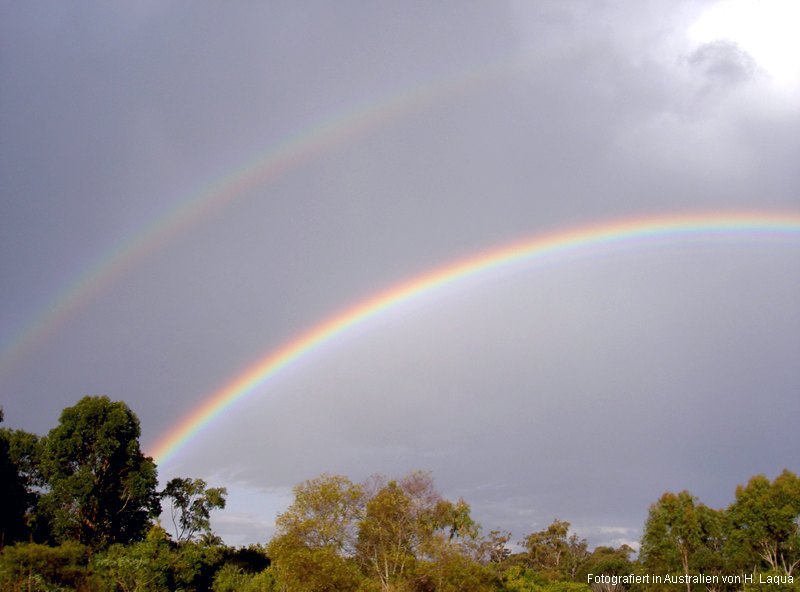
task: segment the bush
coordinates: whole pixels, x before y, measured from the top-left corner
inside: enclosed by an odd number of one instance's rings
[[[5,547],[0,555],[0,589],[9,592],[54,592],[64,590],[91,591],[91,583],[87,547],[75,542],[68,542],[56,547],[33,543],[20,543]]]
[[[217,573],[214,580],[212,588],[213,592],[273,592],[278,590],[277,586],[270,570],[266,569],[256,574],[251,574],[247,573],[240,567],[230,563],[223,566]]]

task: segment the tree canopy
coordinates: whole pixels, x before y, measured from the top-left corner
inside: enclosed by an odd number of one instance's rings
[[[212,509],[224,509],[226,502],[227,488],[208,488],[205,480],[177,477],[170,480],[161,494],[161,498],[170,500],[170,514],[177,541],[191,540],[196,534],[210,533],[210,513]]]
[[[143,455],[139,445],[140,429],[138,418],[124,402],[112,402],[107,396],[87,397],[62,412],[59,424],[42,441],[41,469],[50,489],[42,498],[43,506],[51,518],[54,532],[59,540],[74,540],[93,546],[140,540],[145,534],[150,523],[160,512],[156,466],[152,459]]]
[[[24,539],[26,532],[26,516],[28,509],[30,497],[25,479],[15,458],[12,449],[14,434],[10,430],[2,429],[0,433],[0,509],[0,550],[7,544]],[[0,408],[0,423],[3,419],[2,408]]]
[[[726,512],[730,534],[728,545],[729,551],[743,562],[763,561],[770,570],[786,574],[794,574],[800,564],[800,525],[798,521],[800,514],[800,477],[786,470],[772,481],[762,475],[752,477],[747,484],[738,486],[736,490],[736,499]]]
[[[57,426],[44,437],[3,427],[0,436],[0,590],[108,592],[230,592],[546,592],[675,590],[677,579],[663,584],[621,584],[618,579],[635,574],[674,575],[687,590],[701,589],[687,577],[750,574],[756,582],[770,581],[769,589],[800,591],[800,582],[794,582],[800,563],[800,478],[786,469],[773,480],[759,474],[737,488],[731,506],[718,509],[708,507],[688,491],[666,492],[650,506],[637,558],[631,546],[598,546],[592,550],[567,521],[558,519],[512,543],[512,533],[494,529],[484,536],[467,501],[448,499],[435,487],[432,474],[419,470],[397,478],[374,476],[361,484],[341,475],[324,474],[294,486],[294,502],[276,518],[276,532],[265,546],[230,548],[211,529],[211,511],[225,508],[227,489],[209,486],[203,478],[174,477],[158,492],[156,465],[141,452],[139,419],[126,404],[103,397],[85,397],[63,412]],[[711,592],[763,589],[759,584],[718,581],[703,586]],[[160,501],[170,505],[166,515],[174,530],[171,534],[159,524]]]

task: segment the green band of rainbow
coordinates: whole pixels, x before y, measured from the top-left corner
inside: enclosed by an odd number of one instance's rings
[[[412,299],[419,298],[444,286],[500,267],[609,244],[626,243],[640,244],[644,242],[692,236],[704,237],[745,235],[784,236],[800,239],[800,213],[760,213],[736,212],[661,216],[610,222],[558,231],[490,250],[421,275],[364,300],[326,320],[266,355],[230,382],[206,398],[204,402],[174,426],[153,446],[151,453],[158,464],[169,461],[220,414],[245,397],[256,392],[285,367],[336,337],[376,316]]]

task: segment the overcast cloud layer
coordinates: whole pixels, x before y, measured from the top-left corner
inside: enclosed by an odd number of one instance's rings
[[[740,38],[699,39],[689,33],[713,2],[550,2],[471,3],[137,3],[123,6],[4,3],[0,9],[0,334],[5,362],[12,359],[14,341],[75,280],[168,211],[286,141],[376,106],[399,104],[370,129],[350,133],[242,193],[208,217],[184,227],[87,297],[48,337],[4,365],[0,381],[6,425],[43,434],[56,425],[60,411],[88,393],[126,401],[140,417],[146,449],[202,400],[267,352],[347,306],[404,279],[485,249],[548,231],[618,218],[705,211],[800,211],[800,86]],[[445,496],[466,498],[485,529],[510,529],[518,539],[560,517],[595,544],[637,541],[649,505],[665,491],[688,489],[710,506],[728,505],[736,485],[759,473],[799,470],[800,354],[800,239],[727,238],[585,252],[455,285],[376,319],[307,356],[209,427],[159,472],[162,478],[196,476],[230,488],[229,509],[216,516],[216,527],[230,543],[266,542],[275,514],[290,501],[287,487],[325,471],[362,479],[377,471],[394,477],[414,469],[431,470]]]

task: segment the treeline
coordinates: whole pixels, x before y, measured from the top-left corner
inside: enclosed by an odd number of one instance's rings
[[[448,591],[543,592],[646,590],[800,590],[795,577],[800,562],[800,478],[787,470],[772,481],[759,475],[737,489],[734,503],[726,509],[710,509],[687,492],[666,493],[650,507],[638,558],[629,546],[589,548],[586,540],[570,531],[570,523],[559,520],[517,541],[506,531],[482,532],[465,500],[446,500],[436,489],[431,475],[420,471],[393,480],[378,475],[361,484],[339,475],[324,475],[295,486],[293,504],[276,519],[276,534],[267,544],[241,548],[228,547],[211,530],[210,511],[225,507],[226,489],[208,487],[202,479],[174,478],[159,490],[155,463],[141,452],[139,420],[126,404],[101,397],[86,397],[62,413],[58,426],[42,437],[19,430],[0,429],[0,591],[158,592],[162,591],[265,592],[444,592]],[[661,584],[633,576],[661,575]],[[158,522],[164,507],[167,511],[166,529]]]

